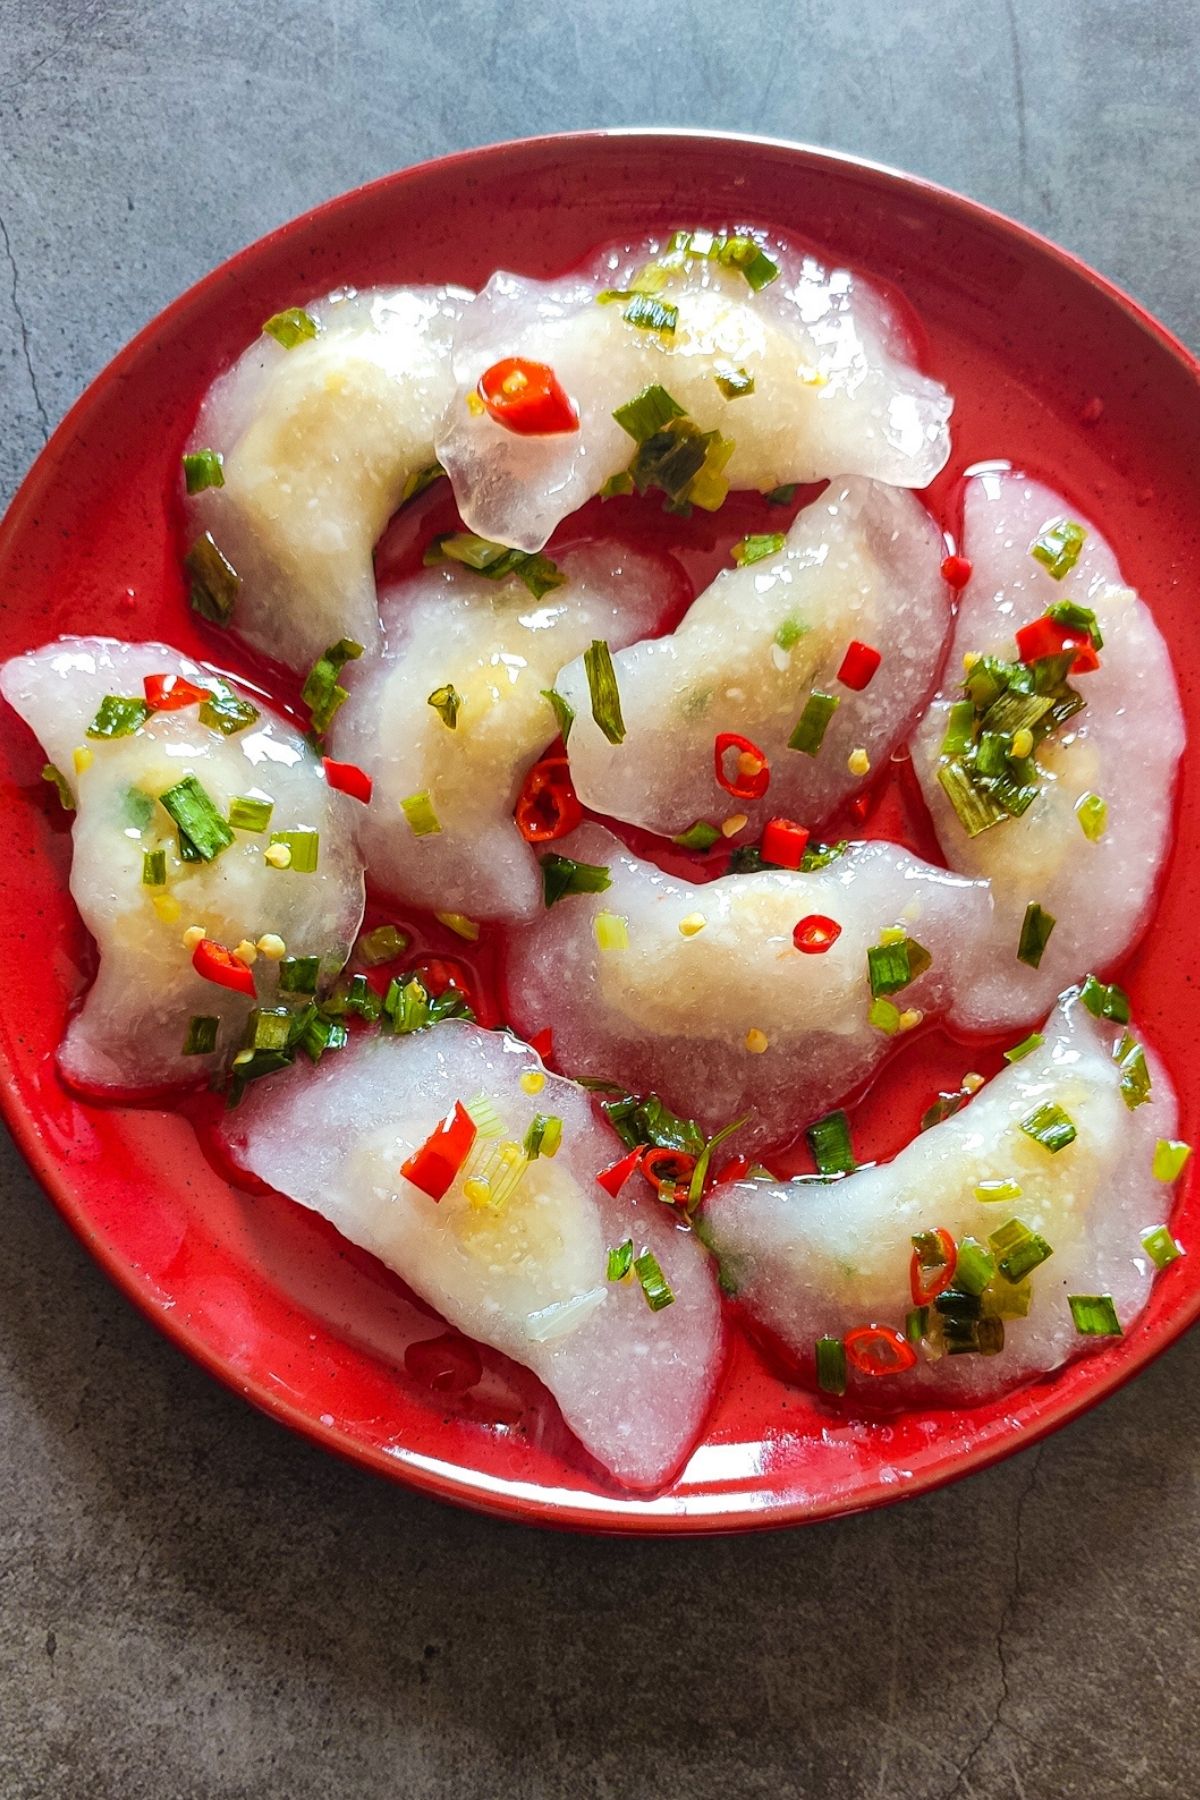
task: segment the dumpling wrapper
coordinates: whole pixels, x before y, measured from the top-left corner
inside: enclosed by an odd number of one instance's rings
[[[551,1391],[569,1427],[595,1459],[628,1487],[656,1488],[674,1473],[699,1432],[714,1387],[721,1344],[720,1307],[709,1261],[694,1235],[677,1227],[672,1212],[650,1195],[609,1197],[593,1178],[622,1152],[611,1133],[597,1121],[585,1092],[553,1075],[531,1096],[520,1077],[543,1069],[537,1054],[515,1038],[456,1020],[404,1037],[354,1035],[350,1047],[310,1068],[258,1085],[224,1126],[229,1148],[238,1164],[327,1219],[347,1238],[379,1257],[456,1328],[532,1369]],[[401,1176],[400,1167],[455,1107],[486,1094],[503,1121],[504,1137],[477,1141],[466,1167],[439,1203]],[[536,1113],[562,1118],[562,1144],[554,1158],[535,1158],[500,1212],[476,1205],[463,1193],[463,1179],[505,1138],[519,1143]],[[629,1238],[655,1254],[676,1299],[652,1312],[639,1284],[607,1281],[607,1252]]]
[[[824,869],[807,874],[779,871],[727,876],[695,886],[666,875],[629,852],[604,827],[588,824],[550,850],[610,870],[612,885],[600,894],[567,894],[534,924],[511,932],[505,965],[510,1009],[526,1033],[552,1026],[555,1064],[572,1077],[606,1078],[641,1094],[652,1092],[710,1133],[743,1114],[752,1115],[729,1145],[739,1155],[783,1144],[867,1077],[895,1041],[870,1024],[867,950],[887,927],[902,926],[932,954],[932,966],[894,1000],[925,1015],[943,1013],[973,974],[972,945],[988,928],[987,889],[924,863],[899,846],[881,841],[855,844]],[[793,946],[793,927],[813,913],[840,923],[842,933],[824,954],[803,954]],[[602,911],[627,921],[628,949],[600,950],[595,920]],[[679,924],[696,913],[706,921],[696,935],[683,936]],[[757,1054],[746,1043],[751,1031],[766,1035],[767,1049]]]
[[[797,518],[780,553],[742,568],[726,569],[695,601],[673,633],[634,644],[613,658],[626,734],[621,745],[610,744],[592,718],[586,674],[581,660],[562,671],[556,686],[577,712],[568,748],[579,797],[597,811],[673,837],[699,819],[715,822],[742,812],[756,825],[780,815],[814,826],[865,781],[848,768],[850,752],[863,748],[876,771],[918,717],[934,684],[950,622],[947,590],[941,577],[942,539],[931,517],[912,495],[863,480],[837,481]],[[724,731],[742,734],[767,755],[770,785],[759,801],[733,798],[715,779],[715,741]],[[817,756],[788,748],[788,741],[813,690],[839,699]],[[837,671],[852,639],[877,647],[884,659],[867,687],[859,693],[837,681]]]
[[[197,975],[181,935],[193,924],[228,949],[271,932],[283,938],[289,956],[319,956],[325,982],[334,976],[350,952],[363,912],[363,867],[354,843],[355,803],[327,786],[321,764],[299,733],[265,708],[257,694],[258,721],[229,736],[200,723],[198,706],[154,713],[133,735],[101,741],[85,734],[105,695],[142,697],[144,675],[170,673],[216,689],[223,678],[168,646],[90,638],[65,638],[3,664],[0,691],[35,734],[76,797],[70,891],[100,952],[96,979],[70,1024],[58,1057],[64,1074],[86,1087],[136,1089],[194,1080],[229,1064],[253,1002]],[[156,797],[193,773],[224,818],[234,797],[270,798],[274,804],[267,832],[235,831],[235,841],[208,863],[181,860],[175,825]],[[312,873],[275,869],[263,861],[271,831],[317,830],[319,867]],[[210,1055],[182,1055],[189,1021],[198,1015],[220,1020],[216,1052]],[[260,955],[253,967],[261,1003],[276,1004],[279,965]],[[158,848],[166,852],[167,886],[154,889],[143,884],[143,852]],[[80,774],[72,762],[77,747],[91,752],[91,762]],[[146,798],[131,802],[132,788]]]
[[[203,402],[187,448],[222,453],[224,486],[206,489],[186,501],[190,538],[209,532],[242,581],[229,629],[272,659],[305,672],[328,645],[347,637],[371,649],[380,639],[371,553],[413,474],[434,463],[434,433],[454,389],[449,360],[450,335],[468,293],[454,288],[342,289],[305,307],[321,329],[287,350],[265,331],[213,385]]]
[[[332,756],[358,764],[373,777],[373,797],[360,822],[359,836],[373,883],[408,903],[479,919],[531,919],[541,908],[541,878],[536,856],[513,822],[513,809],[527,771],[559,731],[556,715],[543,694],[553,686],[560,665],[599,637],[617,646],[650,629],[662,608],[662,571],[652,560],[615,545],[598,544],[557,558],[566,583],[536,600],[516,576],[497,584],[456,565],[430,570],[384,591],[380,601],[387,646],[377,656],[349,666],[341,677],[352,697],[336,714],[329,740]],[[416,837],[400,807],[405,797],[428,793],[441,831]],[[430,694],[449,683],[462,698],[454,728],[429,703]]]
[[[782,273],[756,294],[740,272],[695,257],[673,271],[658,297],[679,308],[673,335],[640,328],[624,319],[624,303],[597,304],[598,292],[624,288],[664,246],[652,238],[641,245],[603,248],[585,270],[548,282],[499,271],[465,309],[454,339],[455,398],[438,442],[438,457],[450,476],[462,516],[472,531],[531,552],[543,547],[557,524],[629,466],[637,446],[612,414],[654,383],[662,386],[702,431],[717,430],[736,445],[723,472],[731,488],[762,490],[839,474],[861,474],[900,486],[924,488],[948,461],[951,397],[912,364],[903,332],[882,298],[845,269],[829,270],[785,244],[766,242]],[[487,368],[511,356],[549,364],[579,410],[579,430],[551,436],[520,436],[467,406]],[[716,380],[731,371],[743,371],[754,380],[754,391],[727,400]]]
[[[1058,993],[1090,969],[1107,969],[1127,951],[1146,921],[1170,837],[1174,775],[1184,744],[1184,724],[1168,648],[1142,599],[1123,583],[1114,554],[1101,535],[1052,491],[1016,474],[984,474],[968,483],[963,544],[974,571],[962,598],[943,689],[913,739],[913,761],[943,850],[952,868],[991,880],[994,898],[991,956],[983,958],[979,982],[961,994],[952,1021],[966,1029],[1005,1029],[1040,1017]],[[1043,790],[1022,817],[1007,819],[971,840],[937,780],[939,753],[966,652],[1015,657],[1014,632],[1063,599],[1092,608],[1104,638],[1099,670],[1068,678],[1087,704],[1037,751]],[[1088,532],[1074,570],[1057,582],[1028,551],[1047,523],[1076,518]],[[1031,901],[1057,920],[1037,971],[1017,961],[1022,922]],[[1087,793],[1100,794],[1108,808],[1104,837],[1089,842],[1074,808]]]
[[[1123,1028],[1095,1018],[1069,993],[1044,1026],[1044,1044],[997,1075],[956,1115],[922,1133],[887,1164],[868,1166],[832,1183],[743,1181],[720,1188],[707,1203],[700,1229],[720,1259],[723,1279],[741,1303],[799,1357],[812,1357],[814,1340],[872,1322],[902,1330],[912,1302],[909,1277],[913,1234],[939,1228],[983,1241],[1014,1217],[1046,1239],[1053,1252],[1030,1276],[1031,1302],[1027,1317],[1004,1319],[1004,1345],[996,1355],[963,1354],[930,1360],[919,1351],[916,1369],[884,1380],[850,1374],[850,1391],[860,1398],[918,1384],[960,1399],[979,1399],[1112,1340],[1078,1334],[1066,1299],[1070,1295],[1111,1295],[1121,1327],[1128,1332],[1145,1303],[1156,1271],[1141,1234],[1168,1219],[1172,1190],[1151,1175],[1155,1142],[1177,1134],[1177,1103],[1163,1066],[1148,1052],[1152,1098],[1131,1112],[1120,1093],[1120,1071],[1110,1052]],[[1077,1129],[1076,1140],[1053,1154],[1021,1130],[1020,1121],[1047,1100],[1062,1106]],[[979,1183],[1014,1179],[1023,1190],[1019,1200],[979,1201],[974,1190]]]

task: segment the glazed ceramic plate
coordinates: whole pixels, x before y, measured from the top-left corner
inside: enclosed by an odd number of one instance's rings
[[[905,295],[921,325],[921,355],[956,396],[953,463],[929,499],[951,532],[956,478],[970,465],[1001,458],[1049,481],[1100,523],[1173,646],[1193,743],[1200,740],[1200,619],[1194,591],[1200,560],[1200,391],[1195,361],[1136,305],[1078,262],[1009,221],[913,178],[812,150],[756,140],[644,132],[548,138],[471,152],[389,177],[313,211],[235,257],[167,309],[105,370],[62,424],[25,482],[0,531],[0,657],[68,631],[160,638],[235,670],[262,675],[187,613],[179,570],[178,460],[201,393],[274,311],[344,284],[451,281],[478,287],[498,265],[556,275],[602,240],[709,220],[775,227]],[[484,1380],[464,1399],[447,1402],[405,1373],[404,1348],[442,1329],[394,1278],[299,1206],[233,1185],[205,1151],[204,1110],[89,1104],[62,1088],[53,1063],[67,1014],[90,974],[90,947],[68,896],[69,837],[32,740],[10,715],[0,722],[6,858],[0,898],[2,1106],[17,1140],[61,1211],[112,1279],[184,1350],[259,1407],[362,1465],[445,1498],[531,1522],[635,1533],[720,1531],[811,1520],[895,1500],[986,1465],[1061,1424],[1124,1382],[1192,1322],[1200,1308],[1200,1256],[1184,1256],[1157,1279],[1147,1310],[1124,1339],[985,1406],[879,1412],[827,1402],[784,1380],[737,1322],[731,1321],[727,1366],[705,1436],[671,1486],[651,1497],[622,1494],[579,1452],[543,1391],[525,1374],[486,1352]],[[1174,856],[1151,928],[1123,972],[1139,1023],[1165,1057],[1182,1094],[1184,1136],[1197,1130],[1195,920],[1200,910],[1198,786],[1184,772]],[[859,1155],[892,1153],[912,1133],[933,1092],[998,1065],[998,1046],[930,1033],[901,1048],[854,1114]],[[682,560],[694,582],[708,578],[754,501],[739,517],[677,526]],[[891,774],[866,829],[930,842],[902,769]],[[1193,1183],[1180,1194],[1174,1228],[1187,1248],[1200,1201]]]

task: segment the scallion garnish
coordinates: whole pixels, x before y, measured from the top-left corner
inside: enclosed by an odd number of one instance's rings
[[[1172,1183],[1178,1179],[1192,1152],[1192,1147],[1185,1141],[1158,1139],[1155,1146],[1152,1169],[1154,1178],[1165,1183]]]
[[[405,797],[399,802],[412,834],[418,837],[440,833],[442,829],[428,791],[422,791]]]
[[[303,1027],[298,1036],[298,1042],[313,1063],[318,1063],[325,1051],[334,1051],[344,1048],[349,1038],[348,1030],[344,1024],[328,1016],[314,1005],[305,1013]]]
[[[837,1109],[810,1125],[805,1133],[819,1173],[823,1176],[843,1175],[854,1171],[858,1166],[853,1153],[849,1124],[846,1113]]]
[[[975,709],[970,699],[952,703],[949,710],[946,727],[939,753],[944,757],[955,757],[963,755],[971,749],[974,739]]]
[[[406,478],[401,497],[402,505],[418,496],[437,481],[445,476],[445,470],[437,462],[413,472]]]
[[[445,684],[435,689],[428,697],[427,703],[438,713],[444,725],[452,731],[456,728],[458,713],[462,704],[462,698],[453,684]]]
[[[599,497],[604,500],[631,494],[634,490],[633,476],[626,470],[621,470],[610,477],[603,483],[599,491]]]
[[[791,483],[778,486],[764,495],[768,504],[783,506],[791,504],[794,499],[799,484]]]
[[[552,708],[564,746],[567,744],[575,715],[575,710],[565,698],[552,688],[548,690],[541,690],[542,697],[546,699]]]
[[[200,704],[198,716],[201,724],[226,736],[231,736],[255,723],[260,716],[259,710],[248,700],[236,694],[224,683],[220,683],[217,691]]]
[[[608,1249],[606,1275],[608,1282],[622,1281],[629,1275],[633,1267],[634,1249],[632,1240],[628,1239],[619,1245]]]
[[[970,1093],[963,1088],[952,1092],[942,1091],[921,1116],[919,1129],[923,1132],[943,1122],[954,1115],[966,1106],[971,1097]]]
[[[1044,1101],[1020,1121],[1020,1129],[1033,1140],[1052,1153],[1058,1153],[1076,1139],[1077,1131],[1073,1122],[1063,1108],[1053,1101]]]
[[[840,698],[814,690],[808,698],[800,718],[788,740],[788,748],[815,757],[821,749],[828,726],[840,703]]]
[[[731,556],[736,566],[745,567],[777,555],[786,545],[786,534],[782,533],[749,534],[732,547]]]
[[[321,735],[327,730],[336,712],[348,697],[348,691],[339,684],[338,677],[347,663],[362,656],[364,647],[352,640],[343,638],[328,647],[314,663],[303,685],[301,697],[310,710],[313,730]]]
[[[263,332],[271,336],[285,349],[290,350],[302,342],[316,337],[320,329],[318,321],[303,308],[294,307],[281,310],[266,320],[262,327]]]
[[[1004,1060],[1010,1064],[1020,1061],[1041,1047],[1045,1041],[1043,1035],[1035,1030],[1025,1039],[1003,1053]]]
[[[643,1099],[625,1093],[620,1098],[602,1103],[603,1112],[626,1148],[631,1149],[643,1144],[660,1148],[677,1150],[698,1158],[703,1154],[704,1138],[695,1122],[677,1115],[654,1093]]]
[[[673,1303],[675,1297],[656,1257],[651,1251],[645,1250],[633,1260],[633,1270],[639,1281],[648,1304],[655,1313]]]
[[[184,565],[190,577],[189,602],[193,610],[212,623],[225,626],[232,615],[241,585],[241,578],[217,545],[210,532],[205,531],[192,545],[184,559]]]
[[[260,833],[267,829],[275,806],[271,800],[250,796],[237,796],[229,803],[229,823],[232,829]]]
[[[405,981],[395,978],[390,983],[382,1004],[382,1019],[388,1029],[399,1035],[407,1035],[431,1023],[430,998],[422,983],[414,976]]]
[[[318,956],[284,957],[278,965],[278,979],[280,992],[312,995],[316,993],[320,969],[320,960]]]
[[[1102,984],[1093,974],[1089,974],[1080,988],[1079,999],[1097,1019],[1106,1018],[1127,1026],[1131,1016],[1128,996],[1118,984]]]
[[[1076,634],[1088,637],[1094,649],[1101,650],[1104,642],[1095,613],[1092,609],[1070,600],[1060,600],[1052,603],[1045,610],[1045,616]]]
[[[722,241],[718,240],[716,259],[722,266],[738,268],[754,292],[759,292],[779,275],[779,266],[761,247],[755,240],[745,236],[734,236]]]
[[[369,1024],[377,1021],[383,1007],[382,997],[372,988],[365,974],[357,973],[348,978],[342,977],[333,991],[323,1003],[323,1010],[331,1016],[336,1017],[355,1014]]]
[[[632,293],[623,312],[623,318],[631,324],[642,329],[653,330],[668,334],[674,334],[678,321],[678,307],[651,294]]]
[[[1184,1253],[1166,1225],[1160,1225],[1141,1233],[1141,1241],[1144,1248],[1160,1271]]]
[[[182,1048],[182,1054],[187,1056],[209,1054],[216,1048],[220,1020],[216,1016],[196,1015],[190,1019]]]
[[[1080,797],[1075,804],[1075,813],[1085,837],[1091,842],[1098,842],[1105,834],[1107,827],[1107,803],[1100,795],[1089,791]]]
[[[906,1340],[915,1347],[920,1345],[928,1333],[930,1307],[926,1305],[912,1307],[906,1314],[904,1333]]]
[[[889,1036],[896,1036],[900,1030],[901,1011],[891,1000],[881,997],[872,1000],[868,1013],[868,1021],[871,1026]]]
[[[1084,528],[1078,523],[1065,518],[1047,523],[1030,546],[1030,553],[1055,580],[1062,580],[1074,567],[1078,560],[1086,535]]]
[[[725,363],[718,365],[714,377],[717,385],[724,398],[729,401],[751,394],[755,388],[755,378],[744,368]]]
[[[611,886],[611,876],[607,867],[587,864],[553,853],[541,856],[544,904],[547,909],[569,894],[604,892]]]
[[[954,1285],[966,1292],[981,1296],[993,1279],[996,1271],[996,1262],[993,1254],[983,1243],[971,1236],[961,1238],[958,1247],[958,1256],[954,1271]]]
[[[808,634],[810,627],[799,619],[789,618],[780,625],[774,635],[774,644],[783,652],[790,652],[801,638]]]
[[[1130,1110],[1134,1110],[1150,1098],[1152,1083],[1143,1047],[1126,1032],[1114,1052],[1114,1059],[1118,1062],[1120,1070],[1119,1086],[1123,1100]]]
[[[123,815],[131,826],[140,832],[149,825],[153,816],[155,802],[153,797],[140,788],[133,786],[126,789],[123,801]]]
[[[531,1161],[541,1156],[553,1157],[561,1145],[563,1128],[562,1119],[556,1116],[536,1114],[530,1124],[524,1138],[523,1147],[525,1156]]]
[[[285,866],[293,873],[314,873],[318,867],[319,853],[319,832],[312,830],[272,832],[269,845],[284,845],[290,852],[290,860]]]
[[[815,872],[828,866],[845,854],[849,846],[849,840],[840,840],[835,843],[809,843],[801,859],[800,872],[804,873]]]
[[[998,1272],[1012,1285],[1017,1285],[1053,1254],[1052,1248],[1041,1235],[1032,1231],[1019,1220],[1013,1219],[989,1235],[989,1244],[996,1255]]]
[[[194,495],[209,488],[220,488],[224,486],[222,454],[210,449],[202,449],[195,452],[185,453],[182,458],[187,495]]]
[[[629,948],[628,920],[623,916],[601,909],[594,917],[594,932],[597,945],[602,952],[618,952]]]
[[[989,1203],[1018,1200],[1023,1196],[1020,1184],[1010,1178],[985,1179],[974,1186],[974,1197],[982,1203]]]
[[[698,819],[682,833],[672,838],[674,843],[689,850],[706,851],[722,837],[719,828],[704,820]]]
[[[608,644],[603,640],[593,640],[589,648],[584,654],[584,664],[588,682],[593,719],[607,740],[614,745],[621,745],[626,735],[615,672]]]
[[[210,861],[235,840],[232,831],[197,778],[190,774],[158,797],[160,801],[178,828],[181,854],[188,860]],[[189,859],[185,845],[195,854]]]
[[[685,417],[684,411],[666,390],[657,384],[652,384],[630,401],[615,410],[612,416],[625,432],[639,444],[643,444],[662,431],[671,421]]]
[[[373,967],[395,959],[409,947],[410,939],[408,935],[393,924],[383,924],[359,936],[356,945],[356,954],[361,961]]]
[[[915,940],[905,936],[898,940],[867,948],[868,976],[873,999],[888,996],[907,987],[931,966],[932,958],[929,952]]]
[[[1112,1295],[1069,1295],[1068,1303],[1076,1329],[1081,1335],[1110,1336],[1122,1336],[1123,1332],[1117,1316]]]
[[[957,758],[950,758],[940,763],[937,770],[937,778],[953,807],[957,817],[969,836],[974,837],[993,827],[1008,816],[1006,809],[987,792],[976,786],[964,762]]]
[[[686,1209],[690,1214],[700,1202],[714,1151],[747,1123],[751,1114],[747,1114],[728,1123],[710,1138],[706,1140],[698,1156],[689,1181]]]
[[[817,1384],[821,1391],[838,1396],[844,1395],[847,1383],[847,1369],[845,1348],[842,1338],[825,1336],[817,1339],[815,1343],[815,1359]]]
[[[1056,923],[1055,918],[1043,909],[1038,903],[1030,902],[1025,912],[1016,954],[1019,961],[1034,969],[1038,968]]]
[[[59,769],[51,763],[46,763],[41,772],[41,778],[55,787],[60,804],[65,811],[71,812],[75,810],[75,800],[69,785]]]
[[[489,580],[498,582],[515,575],[537,600],[565,583],[566,578],[551,559],[540,553],[526,553],[470,533],[457,533],[435,538],[426,551],[423,559],[426,566],[433,566],[447,559],[459,562]]]
[[[163,888],[167,882],[166,861],[165,849],[160,848],[150,851],[143,851],[141,885],[152,888]]]
[[[144,699],[107,694],[102,700],[96,714],[86,729],[86,736],[95,739],[113,739],[131,735],[139,729],[149,715],[149,709]]]

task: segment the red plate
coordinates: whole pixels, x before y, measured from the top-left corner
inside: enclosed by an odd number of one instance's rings
[[[1100,522],[1173,644],[1191,730],[1200,734],[1200,617],[1187,576],[1200,566],[1200,391],[1195,360],[1138,306],[1075,260],[1011,222],[924,182],[824,153],[756,140],[642,132],[581,135],[491,147],[392,176],[316,210],[235,257],[170,307],[103,372],[52,438],[0,528],[0,655],[9,656],[64,631],[162,637],[195,654],[230,659],[186,614],[177,567],[175,499],[181,448],[202,390],[273,311],[346,283],[454,281],[477,286],[499,265],[553,275],[606,238],[721,218],[776,227],[904,292],[925,327],[929,365],[956,394],[954,473],[981,459],[1006,458],[1049,480]],[[780,1379],[739,1332],[707,1434],[672,1487],[652,1498],[621,1495],[580,1455],[536,1382],[485,1352],[483,1381],[465,1402],[422,1386],[405,1370],[404,1347],[442,1330],[391,1276],[298,1206],[231,1187],[203,1155],[187,1119],[158,1109],[86,1105],[63,1091],[52,1058],[89,954],[67,892],[69,837],[39,776],[42,756],[9,716],[0,743],[7,856],[0,899],[2,1104],[16,1138],[64,1215],[118,1285],[192,1356],[268,1412],[362,1464],[446,1498],[534,1522],[624,1532],[706,1532],[810,1520],[886,1502],[984,1466],[1068,1420],[1129,1377],[1189,1325],[1200,1310],[1200,1257],[1187,1255],[1158,1278],[1147,1311],[1125,1339],[985,1407],[878,1415],[824,1403]],[[1177,855],[1153,929],[1125,973],[1139,1021],[1164,1055],[1182,1092],[1185,1136],[1196,1132],[1195,919],[1200,913],[1200,854]],[[996,1056],[933,1032],[904,1047],[857,1116],[867,1151],[898,1148],[933,1091]],[[1179,834],[1185,847],[1200,842],[1196,786],[1184,774]],[[1199,1204],[1194,1183],[1181,1195],[1174,1228],[1187,1246]]]

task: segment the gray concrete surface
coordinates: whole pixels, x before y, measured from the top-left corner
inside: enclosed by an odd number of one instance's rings
[[[1200,1594],[1200,1337],[1185,1341],[1126,1392],[1036,1451],[977,1479],[887,1513],[772,1538],[691,1544],[618,1544],[531,1534],[433,1506],[324,1459],[214,1386],[127,1309],[57,1221],[14,1152],[0,1156],[0,1793],[5,1799],[170,1800],[337,1796],[518,1800],[819,1796],[823,1800],[1186,1800],[1200,1789],[1195,1615]],[[1193,0],[687,0],[650,8],[607,1],[259,0],[0,0],[0,501],[85,381],[163,303],[232,249],[330,193],[417,158],[538,129],[653,122],[758,130],[846,147],[938,178],[1048,231],[1140,295],[1192,344],[1200,342],[1197,294],[1200,25]]]

